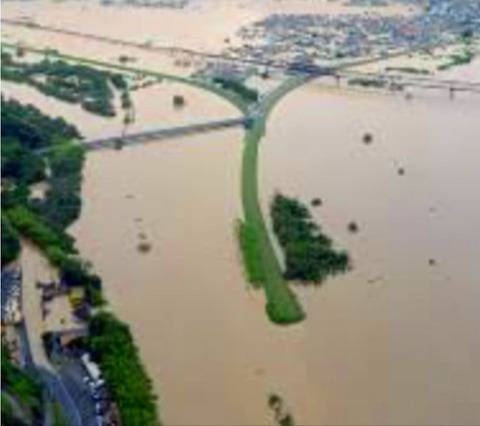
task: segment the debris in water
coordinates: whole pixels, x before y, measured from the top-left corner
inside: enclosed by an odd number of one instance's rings
[[[138,244],[137,248],[140,253],[147,253],[152,249],[152,245],[148,242],[147,241],[143,241]]]
[[[363,136],[363,140],[364,144],[368,145],[368,144],[372,143],[373,139],[373,135],[372,134],[367,132]]]
[[[348,228],[349,232],[353,233],[357,233],[359,231],[359,227],[357,223],[353,221],[348,224]]]

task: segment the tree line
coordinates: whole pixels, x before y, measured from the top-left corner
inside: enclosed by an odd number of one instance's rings
[[[270,208],[273,225],[273,229],[285,255],[285,266],[284,275],[285,279],[309,283],[321,283],[329,276],[347,271],[350,266],[350,256],[344,251],[335,249],[332,241],[313,220],[307,207],[298,200],[277,193],[274,197]]]
[[[40,383],[29,374],[18,368],[12,361],[8,348],[2,342],[1,353],[1,383],[2,391],[5,390],[20,403],[25,415],[27,419],[17,417],[13,410],[9,410],[9,406],[6,400],[4,401],[2,393],[1,413],[2,415],[2,425],[9,426],[27,426],[26,419],[29,424],[35,425],[40,423],[42,419],[42,392]]]
[[[259,95],[257,90],[248,87],[240,81],[234,79],[230,79],[222,77],[214,77],[213,79],[214,83],[218,85],[225,90],[233,92],[240,96],[244,101],[251,103],[258,101]]]
[[[50,263],[58,269],[62,285],[69,287],[81,287],[85,289],[85,303],[89,306],[99,306],[104,303],[101,278],[94,272],[90,264],[82,259],[76,247],[74,238],[67,233],[66,228],[77,219],[81,209],[80,193],[85,151],[80,145],[71,142],[81,136],[78,130],[62,120],[49,117],[33,107],[24,105],[16,101],[2,99],[2,132],[9,135],[6,145],[2,144],[2,250],[2,267],[16,258],[20,251],[19,236],[24,237],[38,246]],[[101,312],[90,318],[88,344],[93,354],[100,364],[110,390],[118,406],[123,425],[158,425],[156,402],[151,383],[142,364],[128,327],[112,315]],[[43,199],[32,199],[30,192],[31,183],[47,182],[49,187]],[[10,144],[19,145],[26,154],[19,157],[11,156]],[[22,171],[34,160],[38,166],[38,172],[33,176]],[[52,148],[47,155],[38,155],[37,148]],[[4,374],[4,361],[2,357],[2,387]],[[27,130],[38,128],[42,129],[31,133]],[[8,164],[7,169],[3,170],[3,164]]]
[[[118,405],[123,426],[157,426],[159,423],[155,396],[152,383],[147,375],[140,358],[138,350],[134,343],[129,327],[110,313],[102,312],[92,317],[89,326],[88,346],[94,358],[99,364],[114,399]]]

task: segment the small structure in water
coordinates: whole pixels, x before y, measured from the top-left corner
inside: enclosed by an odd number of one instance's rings
[[[359,231],[359,227],[357,223],[355,221],[351,221],[348,225],[348,229],[350,233],[357,233]]]
[[[173,104],[175,108],[181,108],[185,106],[185,98],[181,95],[174,95],[173,100]]]
[[[373,141],[373,135],[371,133],[367,132],[363,135],[363,140],[364,144],[368,145],[369,144]]]
[[[143,241],[138,244],[137,248],[140,253],[148,253],[150,250],[151,252],[152,247],[151,243],[150,243],[146,241]]]

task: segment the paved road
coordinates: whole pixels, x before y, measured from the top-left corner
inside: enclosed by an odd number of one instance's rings
[[[38,251],[29,245],[24,245],[22,249],[21,259],[22,267],[23,306],[24,320],[24,327],[19,327],[20,345],[26,368],[38,375],[43,383],[50,398],[60,403],[64,416],[70,426],[92,426],[83,424],[75,401],[69,393],[61,379],[47,357],[45,353],[41,336],[44,328],[40,303],[40,295],[35,285],[37,280],[47,280],[51,278],[47,263]]]
[[[85,376],[85,372],[79,361],[71,360],[64,360],[59,370],[59,374],[69,393],[74,398],[84,425],[95,425],[95,404],[92,398],[90,389],[88,387],[83,381],[83,377]]]
[[[32,374],[40,378],[45,387],[48,397],[60,403],[64,413],[70,426],[88,426],[91,424],[82,422],[79,410],[74,399],[70,394],[62,380],[54,369],[49,363],[45,366],[45,362],[40,363],[36,363],[32,355],[31,348],[29,341],[29,337],[24,324],[22,324],[17,327],[20,343],[20,350],[24,368]]]

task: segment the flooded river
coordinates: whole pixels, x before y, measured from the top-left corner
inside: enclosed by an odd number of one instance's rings
[[[243,132],[237,129],[118,150],[89,153],[84,173],[82,217],[71,229],[81,250],[104,279],[105,289],[113,310],[130,325],[158,394],[164,422],[170,425],[272,425],[266,399],[269,392],[281,394],[298,424],[479,424],[480,294],[478,256],[480,249],[480,201],[476,185],[479,179],[480,149],[479,99],[459,95],[451,101],[446,93],[416,95],[409,101],[399,96],[329,89],[315,82],[289,95],[273,112],[260,153],[260,185],[265,211],[275,189],[308,201],[319,196],[324,204],[312,211],[331,237],[350,252],[355,263],[353,272],[326,282],[321,288],[296,290],[308,314],[305,323],[287,328],[272,326],[265,317],[263,294],[250,290],[243,277],[233,226],[240,213],[240,170]],[[81,20],[63,3],[48,6],[52,11],[42,15],[41,5],[13,3],[5,8],[10,18],[25,13],[46,24],[53,23],[98,32],[118,16],[122,37],[128,27],[131,40],[145,40],[161,27],[144,8],[133,18],[129,8],[108,10],[102,19],[94,17],[99,7],[82,2],[68,7],[82,9]],[[236,116],[233,108],[193,89],[184,89],[188,107],[174,112],[170,100],[180,86],[161,84],[138,96],[138,125],[185,123],[213,117]],[[5,27],[7,37],[112,61],[125,52],[139,57],[137,65],[163,70],[164,60],[149,54],[73,38]],[[33,96],[30,89],[7,86],[8,92],[71,119],[87,137],[118,131],[118,124],[86,116],[80,109]],[[198,40],[183,40],[188,47],[220,49],[233,23],[219,21]],[[174,39],[183,31],[195,36],[191,28],[169,18],[181,12],[165,12],[165,30]],[[246,11],[231,18],[243,23],[263,15]],[[357,222],[360,231],[353,235],[346,230],[349,222]],[[373,133],[373,142],[366,146],[361,138],[366,131]],[[137,37],[135,20],[146,23]],[[146,243],[151,250],[140,253],[139,244]],[[471,78],[480,72],[463,72]]]
[[[91,153],[85,171],[83,215],[73,229],[83,252],[88,254],[105,280],[107,295],[115,311],[132,325],[144,359],[158,391],[166,424],[271,424],[265,396],[272,391],[282,394],[299,424],[478,423],[480,415],[476,397],[480,392],[480,375],[476,361],[480,355],[478,263],[480,201],[475,191],[480,161],[480,126],[472,113],[479,105],[478,99],[458,98],[451,102],[446,94],[407,100],[389,95],[339,92],[314,83],[288,96],[273,114],[261,152],[261,186],[265,205],[276,188],[307,201],[318,196],[325,202],[314,214],[332,237],[353,254],[354,272],[325,283],[321,288],[298,291],[309,316],[304,324],[286,329],[271,326],[265,319],[262,295],[251,292],[243,280],[232,225],[239,212],[239,172],[242,138],[240,130],[211,134],[117,152]],[[136,249],[143,233],[152,246],[151,252],[141,254]],[[347,224],[354,219],[361,230],[355,235],[347,233]],[[361,137],[366,130],[373,134],[373,143],[365,146]]]
[[[265,204],[275,188],[307,200],[320,196],[325,204],[314,212],[329,234],[351,252],[356,266],[351,274],[330,281],[318,289],[299,291],[309,317],[304,324],[283,330],[266,323],[261,295],[249,291],[243,279],[232,229],[234,219],[239,216],[239,168],[242,136],[239,131],[205,135],[155,146],[91,155],[87,163],[84,191],[85,209],[74,231],[84,252],[89,254],[105,280],[108,296],[115,311],[131,324],[159,393],[167,424],[255,424],[272,422],[266,407],[266,394],[272,390],[283,395],[300,424],[393,423],[477,423],[480,415],[475,397],[480,391],[480,373],[474,361],[480,356],[478,267],[480,202],[473,187],[478,178],[480,127],[471,113],[478,105],[478,99],[459,98],[451,102],[446,94],[407,100],[389,95],[337,92],[314,83],[289,96],[273,114],[262,149],[260,180]],[[141,232],[153,244],[151,252],[142,255],[136,248]],[[347,224],[354,219],[361,229],[357,235],[347,233]],[[367,146],[361,140],[365,131],[373,133],[373,143]]]
[[[355,271],[326,283],[320,288],[299,292],[307,308],[303,360],[309,373],[309,383],[325,413],[316,420],[328,424],[379,424],[392,423],[413,424],[478,423],[480,416],[476,395],[480,393],[480,373],[476,361],[480,355],[480,297],[478,255],[480,248],[480,199],[474,185],[479,178],[480,150],[480,126],[473,112],[480,107],[480,98],[460,97],[450,102],[447,93],[418,96],[409,102],[401,97],[329,90],[315,83],[293,94],[282,103],[273,115],[262,150],[261,171],[265,210],[274,191],[278,189],[307,201],[320,196],[324,205],[313,210],[315,217],[339,244],[351,252]],[[358,223],[360,231],[355,235],[346,230],[350,221]],[[366,146],[361,140],[365,132],[372,132],[373,142]]]

